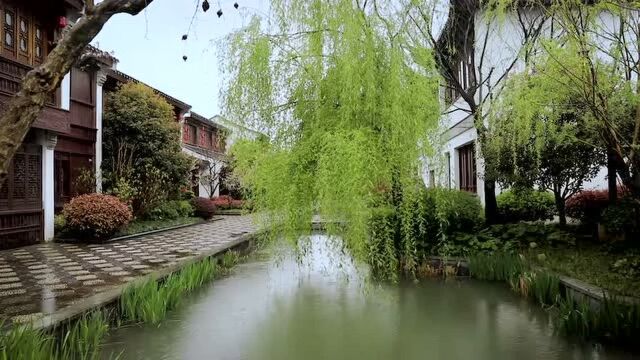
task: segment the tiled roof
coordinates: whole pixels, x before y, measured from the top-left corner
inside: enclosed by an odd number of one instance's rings
[[[81,57],[81,62],[86,59],[91,58],[96,59],[110,66],[114,64],[118,63],[118,59],[113,55],[94,46],[90,44],[86,46],[84,51]]]
[[[192,106],[175,98],[157,89],[152,87],[145,83],[123,72],[113,69],[107,69],[107,75],[112,77],[119,81],[124,82],[132,81],[137,83],[141,83],[147,85],[172,104],[184,110],[189,110]]]

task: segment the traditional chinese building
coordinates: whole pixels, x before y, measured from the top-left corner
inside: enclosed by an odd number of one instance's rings
[[[0,249],[15,247],[52,239],[54,232],[54,212],[67,200],[78,193],[78,180],[83,172],[93,173],[99,167],[101,142],[102,86],[105,78],[100,69],[112,66],[115,59],[108,54],[90,47],[83,57],[65,77],[60,87],[52,95],[15,155],[9,170],[7,181],[0,188]],[[48,53],[54,46],[64,27],[76,19],[82,9],[81,2],[73,0],[0,0],[0,112],[5,110],[10,99],[19,89],[21,81],[28,71],[42,63]]]
[[[203,116],[192,111],[186,115],[182,127],[182,148],[184,152],[198,160],[196,169],[194,169],[192,184],[193,184],[193,190],[196,196],[212,198],[219,195],[219,177],[225,164],[226,156],[226,141],[229,130],[223,126]]]

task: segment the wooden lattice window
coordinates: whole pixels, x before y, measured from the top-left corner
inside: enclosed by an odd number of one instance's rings
[[[477,193],[477,174],[475,152],[475,144],[471,143],[458,149],[459,160],[458,163],[460,179],[460,189],[468,192]]]
[[[212,132],[203,127],[201,130],[200,135],[200,146],[209,149],[212,147]]]
[[[36,16],[27,8],[23,8],[22,3],[17,6],[0,3],[0,41],[2,41],[2,56],[19,62],[26,65],[37,65],[42,63],[48,51],[48,41],[52,38],[53,29],[45,29],[42,25],[42,20]]]
[[[41,153],[40,146],[34,145],[23,145],[19,151],[15,154],[9,169],[7,179],[0,188],[0,209],[28,209],[41,208],[41,184],[42,180],[41,173]]]
[[[184,124],[183,129],[183,142],[185,143],[192,144],[196,145],[196,127],[190,124]]]
[[[10,56],[12,58],[16,58],[16,38],[15,34],[16,26],[16,13],[15,8],[5,6],[3,10],[3,44],[4,49],[3,53]]]
[[[34,53],[36,62],[41,62],[43,58],[45,46],[44,33],[41,27],[37,25],[35,26],[34,45]]]

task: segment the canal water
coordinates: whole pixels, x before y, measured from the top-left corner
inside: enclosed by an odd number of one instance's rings
[[[362,271],[357,271],[353,264],[323,234],[309,237],[309,248],[301,258],[281,250],[266,250],[257,254],[249,261],[237,266],[233,274],[190,296],[159,326],[131,326],[115,330],[105,344],[104,355],[120,354],[122,359],[184,359],[188,360],[241,359],[290,360],[391,359],[463,359],[486,360],[515,359],[631,359],[630,355],[586,343],[571,341],[554,333],[549,314],[534,304],[513,294],[504,284],[466,280],[432,281],[383,286],[374,285],[364,280]]]

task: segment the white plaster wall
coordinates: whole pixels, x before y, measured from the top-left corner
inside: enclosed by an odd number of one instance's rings
[[[70,109],[70,103],[71,81],[71,74],[67,73],[62,80],[60,87],[61,89],[61,103],[60,105],[61,109],[69,111]]]
[[[480,103],[490,92],[495,96],[499,96],[502,87],[509,76],[524,70],[524,62],[520,57],[522,50],[523,33],[515,14],[511,15],[500,21],[489,17],[485,11],[479,11],[475,17],[475,56],[476,66],[480,66],[480,58],[482,62],[481,70],[476,69],[477,81],[485,84],[476,92],[476,101]],[[458,155],[456,149],[477,139],[476,129],[470,129],[464,120],[470,115],[467,104],[461,99],[459,99],[447,109],[440,122],[443,133],[444,143],[441,148],[441,156],[424,161],[423,178],[426,185],[431,186],[429,182],[429,174],[432,169],[436,172],[436,182],[441,186],[447,186],[446,152],[450,154],[451,188],[459,189],[459,175],[457,167]],[[611,48],[611,42],[604,34],[615,31],[619,23],[619,19],[609,13],[601,13],[598,19],[599,35],[597,39],[602,50],[598,52],[598,56],[605,61],[611,59],[605,50]],[[595,178],[585,183],[584,188],[591,189],[602,189],[607,187],[607,170],[603,167]],[[479,151],[475,151],[478,174],[477,182],[480,199],[484,202],[483,185],[484,164]],[[552,35],[552,24],[549,20],[544,24],[542,33],[547,37]],[[511,70],[504,79],[499,79],[511,65],[514,59],[518,59]],[[526,19],[536,17],[537,13],[533,11],[524,15]],[[490,99],[485,105],[485,112],[491,105]],[[501,190],[497,184],[496,193],[499,194]]]

